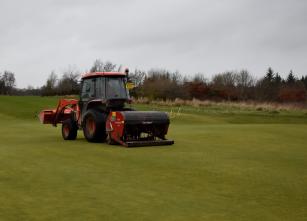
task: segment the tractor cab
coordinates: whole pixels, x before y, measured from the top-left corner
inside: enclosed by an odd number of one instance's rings
[[[90,108],[94,106],[98,109],[104,111],[124,109],[125,103],[130,103],[129,89],[128,91],[126,84],[128,79],[126,73],[116,72],[95,72],[86,74],[82,77],[81,86],[81,91],[79,104],[82,112],[83,113]]]

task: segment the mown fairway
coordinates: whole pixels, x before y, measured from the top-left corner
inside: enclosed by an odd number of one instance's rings
[[[170,147],[125,148],[103,144],[86,143],[80,130],[77,141],[63,141],[60,132],[60,127],[54,128],[48,125],[41,125],[35,115],[44,107],[54,107],[58,98],[24,97],[1,97],[0,103],[0,220],[156,220],[277,220],[306,220],[307,216],[307,112],[273,112],[218,109],[213,107],[203,110],[189,108],[173,119],[168,137],[174,139],[176,144]],[[150,107],[139,106],[140,109],[150,109]],[[170,108],[160,108],[169,112]]]

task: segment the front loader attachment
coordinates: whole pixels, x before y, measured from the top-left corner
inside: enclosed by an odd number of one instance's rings
[[[52,109],[44,110],[40,112],[38,117],[39,117],[41,123],[46,124],[51,124],[54,126],[55,126],[59,123],[61,123],[67,119],[71,118],[71,114],[73,111],[79,114],[79,111],[78,100],[74,99],[60,99],[58,105],[56,109]]]
[[[170,145],[174,144],[174,140],[167,140],[165,137],[168,131],[169,123],[170,123],[168,115],[164,112],[152,111],[119,111],[117,112],[111,112],[108,117],[106,124],[106,128],[108,133],[108,138],[110,142],[117,143],[127,147],[146,146],[151,146]]]

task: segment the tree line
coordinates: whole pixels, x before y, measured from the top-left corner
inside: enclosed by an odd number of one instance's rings
[[[216,74],[209,80],[202,74],[196,74],[191,77],[185,76],[178,72],[174,72],[163,69],[152,69],[145,71],[136,69],[129,74],[129,79],[134,83],[135,87],[130,92],[133,97],[146,97],[153,100],[159,99],[166,100],[173,100],[177,98],[184,99],[192,99],[222,101],[222,100],[233,101],[245,101],[252,100],[256,101],[295,102],[305,102],[307,98],[307,75],[300,78],[290,70],[286,78],[282,78],[280,74],[276,72],[271,68],[269,68],[262,78],[257,79],[246,70],[234,71],[229,71]],[[51,72],[45,83],[42,87],[38,88],[29,87],[25,89],[19,89],[15,88],[15,78],[14,73],[7,71],[0,75],[0,94],[29,95],[51,96],[58,95],[68,95],[79,94],[80,88],[80,72],[71,68],[58,75],[55,72]],[[120,71],[122,67],[109,61],[104,62],[97,58],[89,70],[90,72],[99,71]]]
[[[212,100],[219,101],[225,100],[230,101],[246,101],[250,100],[261,101],[292,102],[301,102],[306,101],[307,95],[307,75],[300,78],[296,77],[294,73],[291,70],[285,79],[281,77],[279,73],[274,72],[272,68],[269,68],[262,78],[256,80],[247,70],[235,71],[230,71],[214,75],[211,80],[206,79],[203,75],[198,74],[191,78],[184,77],[177,72],[171,72],[164,70],[159,70],[153,69],[142,75],[144,79],[138,86],[133,93],[136,97],[140,96],[147,97],[151,99],[173,99],[177,98],[186,99]]]

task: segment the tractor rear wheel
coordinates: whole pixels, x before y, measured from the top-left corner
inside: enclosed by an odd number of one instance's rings
[[[78,128],[77,124],[74,120],[70,118],[70,119],[65,120],[62,124],[62,136],[64,140],[75,140],[77,136],[77,132]]]
[[[93,110],[89,110],[85,113],[83,121],[83,130],[85,138],[90,142],[104,142],[107,136],[105,127],[106,115],[104,113]]]

